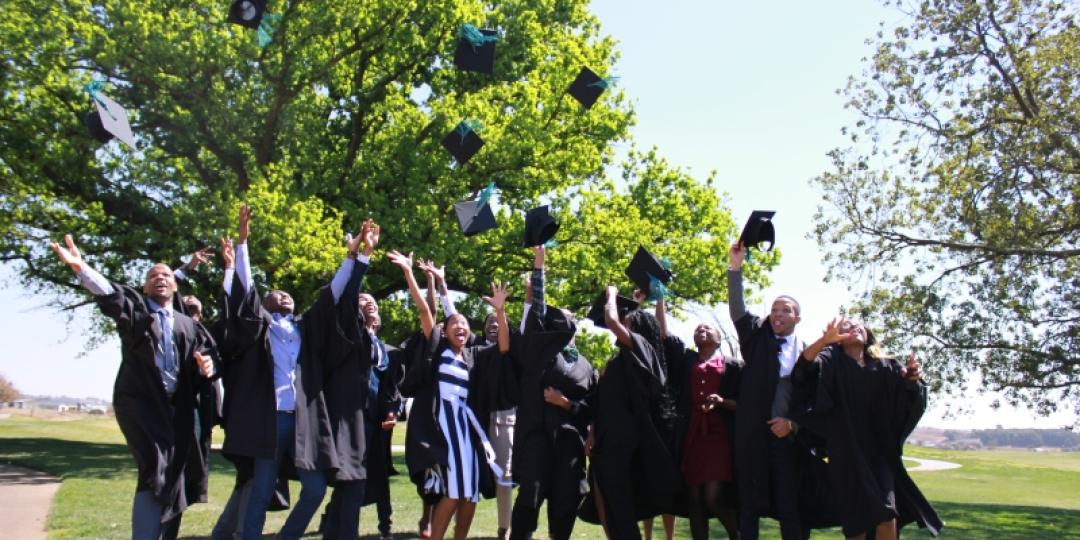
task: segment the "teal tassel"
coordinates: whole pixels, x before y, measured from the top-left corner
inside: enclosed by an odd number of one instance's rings
[[[670,259],[665,257],[664,257],[660,259],[661,266],[666,270],[670,271],[672,267],[672,263]]]
[[[569,362],[572,363],[576,361],[579,357],[579,352],[576,346],[572,345],[568,345],[562,349],[562,352],[569,356],[570,358]]]
[[[496,186],[495,182],[490,182],[487,187],[482,190],[477,201],[477,208],[482,207],[487,204],[490,198],[493,193]]]
[[[608,77],[595,82],[588,85],[590,87],[596,87],[604,89],[607,89],[614,85],[619,79],[619,77]]]
[[[274,25],[281,20],[281,15],[273,14],[264,14],[257,31],[258,42],[259,48],[264,48],[272,42],[272,37],[276,29]]]
[[[650,283],[648,299],[651,301],[656,301],[661,298],[670,297],[671,295],[670,290],[665,286],[663,282],[651,274],[647,274],[649,278]]]
[[[482,126],[480,122],[475,120],[464,120],[459,123],[455,130],[455,132],[459,135],[462,145],[470,132],[478,132]]]
[[[498,40],[498,36],[494,35],[486,35],[474,26],[468,23],[464,23],[459,30],[459,38],[463,39],[469,42],[474,49],[481,47],[486,43],[490,42],[494,42]]]
[[[551,249],[555,248],[559,245],[556,239],[552,238],[545,243],[544,246],[547,249]]]
[[[84,86],[85,91],[88,93],[93,100],[102,105],[108,115],[116,122],[117,119],[109,110],[105,102],[100,96],[99,92],[104,88],[104,81],[97,80],[93,80]]]

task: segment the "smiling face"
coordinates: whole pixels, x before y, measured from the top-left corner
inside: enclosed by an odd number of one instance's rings
[[[499,327],[499,321],[495,314],[489,314],[485,321],[484,328],[485,337],[489,343],[496,343],[498,339]]]
[[[795,327],[801,319],[799,305],[793,298],[786,296],[780,296],[773,302],[769,318],[774,333],[778,336],[787,336],[792,334]]]
[[[448,318],[445,325],[445,336],[452,349],[458,351],[465,347],[471,334],[467,319],[463,315],[455,314]]]
[[[173,295],[176,291],[177,287],[172,270],[165,264],[157,263],[146,274],[143,286],[143,292],[160,305],[164,306],[171,302]]]
[[[378,316],[378,305],[375,299],[370,294],[364,293],[359,293],[357,302],[359,310],[367,317]]]
[[[867,344],[868,334],[866,328],[861,324],[857,322],[849,320],[844,320],[841,324],[839,329],[842,334],[846,334],[849,336],[841,342],[841,345],[853,345],[864,346]]]
[[[720,334],[718,329],[707,323],[701,323],[695,327],[693,335],[694,342],[699,351],[703,349],[712,349],[719,346],[721,339]]]
[[[292,297],[286,292],[278,290],[274,290],[269,292],[263,301],[264,308],[271,313],[288,314],[292,314],[294,309],[294,305]]]

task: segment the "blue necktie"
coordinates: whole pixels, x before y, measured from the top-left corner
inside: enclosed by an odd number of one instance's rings
[[[174,373],[176,370],[175,357],[175,352],[173,347],[172,324],[172,320],[168,309],[162,308],[157,311],[162,337],[161,348],[162,346],[162,354],[163,370],[169,373]]]

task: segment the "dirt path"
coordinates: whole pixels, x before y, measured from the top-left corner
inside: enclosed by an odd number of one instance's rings
[[[905,456],[903,459],[906,461],[912,461],[918,464],[914,467],[907,467],[908,472],[935,471],[947,470],[960,468],[961,464],[945,461],[921,458],[914,458]]]
[[[3,524],[3,537],[24,540],[46,539],[45,526],[53,497],[60,485],[60,479],[43,473],[7,464],[0,464],[0,503],[0,524]]]

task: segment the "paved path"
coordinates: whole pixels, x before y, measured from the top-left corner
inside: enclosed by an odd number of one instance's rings
[[[0,464],[0,522],[3,528],[3,537],[24,540],[46,539],[45,527],[52,499],[60,484],[60,479],[43,473],[7,464]]]
[[[918,463],[915,467],[907,467],[908,472],[939,471],[960,468],[961,464],[945,461],[921,458],[914,458],[905,456],[903,461],[910,461]]]

